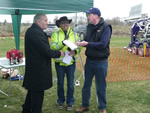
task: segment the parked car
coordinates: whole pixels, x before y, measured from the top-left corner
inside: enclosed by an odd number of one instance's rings
[[[73,31],[78,33],[78,35],[81,39],[81,40],[85,37],[87,29],[87,25],[77,25],[77,26],[73,28]]]
[[[46,28],[44,31],[44,33],[45,31],[47,35],[49,36],[53,35],[51,34],[59,30],[59,28],[55,25],[57,24],[48,24],[47,30]]]

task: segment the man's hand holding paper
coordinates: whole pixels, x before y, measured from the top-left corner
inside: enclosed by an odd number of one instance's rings
[[[75,51],[73,50],[71,51],[70,51],[68,55],[73,57],[75,55]]]
[[[88,45],[88,42],[84,41],[80,41],[82,42],[78,42],[77,45],[78,46],[79,46],[83,47]]]
[[[74,44],[74,43],[69,40],[64,40],[63,43],[69,47],[70,48],[72,49],[70,50],[74,50],[78,48],[78,46]]]

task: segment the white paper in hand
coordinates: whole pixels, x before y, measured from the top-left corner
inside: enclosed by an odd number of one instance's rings
[[[74,50],[78,48],[78,46],[74,44],[74,43],[69,40],[64,40],[63,43],[68,46],[71,50]]]
[[[66,50],[65,55],[63,59],[63,62],[67,64],[70,64],[72,60],[72,57],[68,55],[69,53],[69,51],[67,51]]]

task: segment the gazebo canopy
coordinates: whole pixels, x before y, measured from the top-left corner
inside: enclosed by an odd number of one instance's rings
[[[12,21],[14,33],[16,45],[16,49],[20,49],[20,31],[21,19],[22,15],[26,15],[39,13],[52,14],[70,13],[75,13],[82,12],[92,7],[93,7],[93,0],[0,0],[0,14],[10,14],[12,17]]]

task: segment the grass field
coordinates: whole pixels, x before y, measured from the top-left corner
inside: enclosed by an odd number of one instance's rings
[[[107,113],[150,113],[150,95],[150,80],[144,80],[136,81],[138,80],[134,81],[129,81],[119,82],[121,81],[116,82],[112,81],[107,83]],[[0,93],[0,113],[21,113],[21,106],[24,102],[26,91],[22,86],[22,81],[11,81],[11,95],[8,97]],[[66,109],[62,110],[58,110],[56,105],[57,95],[56,89],[57,85],[56,76],[55,70],[53,65],[53,87],[45,92],[45,97],[43,107],[43,113],[75,113],[75,109],[79,107],[81,104],[81,93],[83,82],[83,77],[81,77],[80,82],[80,86],[75,86],[75,100],[74,111],[70,111],[70,112],[66,111]],[[6,51],[10,50],[13,48],[15,48],[15,44],[14,39],[10,38],[0,38],[0,57],[5,57],[6,55]],[[93,84],[91,89],[90,110],[84,113],[98,113],[96,98],[95,84],[95,80],[93,80]],[[121,48],[128,45],[130,41],[130,37],[112,37],[111,42],[111,47],[117,47]],[[118,66],[118,61],[114,60],[115,63],[110,63],[109,67],[114,70],[111,71],[113,75],[122,75],[122,73],[126,71],[126,70],[122,72],[115,67],[119,66],[123,66],[125,64],[123,63],[119,65]],[[0,77],[0,89],[8,93],[8,91],[9,81]],[[80,68],[80,64],[78,63],[77,75],[76,78],[78,79],[82,74]],[[24,40],[22,37],[20,43],[21,41],[20,47],[23,52],[24,52]],[[142,58],[137,58],[136,56],[132,56],[127,58],[125,57],[123,58],[129,59],[133,58],[134,59],[140,60]],[[132,76],[132,71],[127,71],[127,73],[126,78],[130,77],[130,73]],[[84,63],[85,60],[84,53],[84,49],[81,55]],[[122,53],[120,52],[116,53],[112,51],[113,55],[117,54],[121,55]],[[138,68],[137,69],[142,71],[140,72],[144,72],[143,68]],[[124,61],[124,62],[128,63],[130,61],[128,60]],[[134,66],[134,67],[138,67],[139,63]],[[147,68],[147,70],[150,70],[150,68]],[[140,71],[137,73],[141,74],[143,73],[139,73]],[[65,81],[65,86],[66,86],[66,82]],[[123,60],[119,61],[123,62]],[[146,60],[147,62],[150,60]],[[145,64],[148,65],[149,67],[149,64]],[[118,76],[113,76],[116,77]],[[135,77],[134,75],[133,78]]]

